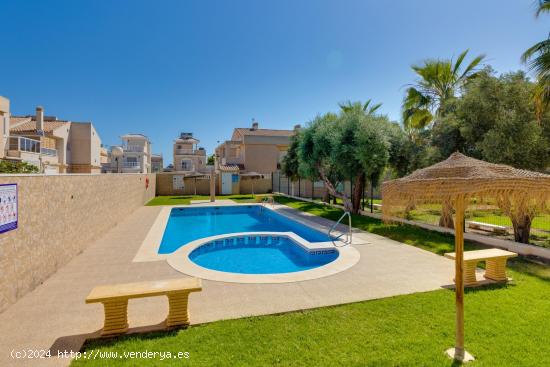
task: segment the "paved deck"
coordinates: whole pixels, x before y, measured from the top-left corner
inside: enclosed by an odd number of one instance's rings
[[[70,359],[13,360],[10,356],[11,350],[34,349],[51,349],[53,356],[60,350],[79,350],[86,338],[97,336],[103,322],[103,310],[100,304],[84,304],[84,298],[95,285],[186,277],[162,261],[136,263],[132,261],[162,207],[141,207],[55,274],[0,315],[0,366],[31,366],[69,365]],[[272,284],[244,284],[203,281],[203,292],[190,295],[191,324],[255,315],[260,315],[319,307],[438,289],[452,283],[453,262],[440,256],[372,234],[355,231],[354,241],[362,257],[355,266],[343,272],[324,278],[294,283]],[[165,297],[131,300],[129,306],[129,322],[134,331],[157,328],[166,316],[167,304]],[[304,220],[313,221],[318,226],[330,226],[333,222],[285,207],[279,209],[288,214],[301,216]]]

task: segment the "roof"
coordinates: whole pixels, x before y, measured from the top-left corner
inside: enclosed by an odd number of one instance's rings
[[[148,137],[142,134],[132,133],[121,136],[121,138],[126,139],[140,139],[147,140],[148,142]]]
[[[187,137],[189,138],[178,138],[174,141],[177,143],[193,143],[198,144],[200,142],[199,140],[192,137]]]
[[[10,131],[15,132],[21,133],[26,132],[37,132],[37,126],[35,118],[32,116],[10,116]],[[69,123],[68,121],[64,120],[60,120],[44,119],[44,130],[46,133],[50,133],[54,130]]]
[[[235,128],[235,132],[238,132],[244,136],[248,135],[249,136],[282,136],[289,137],[295,134],[295,130],[289,130],[267,129],[262,129],[240,128]]]

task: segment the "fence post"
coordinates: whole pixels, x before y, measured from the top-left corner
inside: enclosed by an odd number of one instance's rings
[[[374,210],[374,176],[372,176],[370,180],[370,212],[372,213]]]
[[[290,179],[287,175],[287,194],[290,195],[291,195],[290,192]]]

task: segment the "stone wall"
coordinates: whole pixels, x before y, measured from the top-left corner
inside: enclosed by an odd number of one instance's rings
[[[19,215],[18,228],[0,235],[0,312],[40,284],[57,270],[82,251],[93,241],[97,239],[132,212],[155,196],[155,174],[120,174],[86,175],[45,175],[0,175],[0,184],[18,183]],[[149,186],[146,190],[146,178],[149,178]]]

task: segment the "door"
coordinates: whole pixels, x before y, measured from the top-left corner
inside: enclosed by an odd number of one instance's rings
[[[221,177],[222,181],[222,195],[231,195],[232,193],[232,174],[230,173],[222,173]]]

